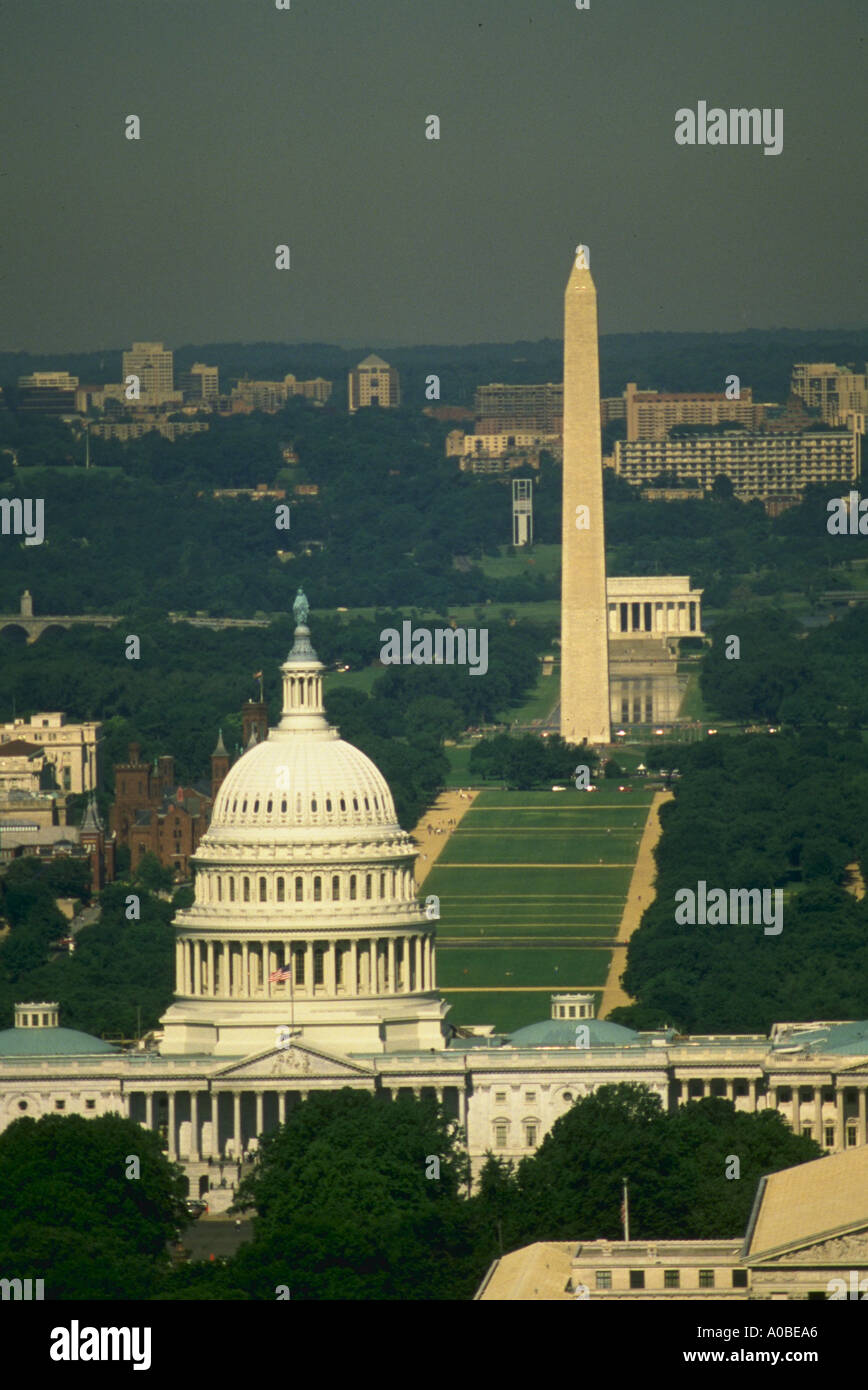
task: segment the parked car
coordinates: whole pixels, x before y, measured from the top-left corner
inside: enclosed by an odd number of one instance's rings
[[[194,1218],[198,1218],[208,1210],[207,1203],[201,1199],[187,1198],[185,1202],[186,1208],[189,1214]]]

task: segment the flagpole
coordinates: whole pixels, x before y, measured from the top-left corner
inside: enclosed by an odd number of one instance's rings
[[[623,1192],[622,1219],[625,1243],[629,1243],[630,1238],[629,1229],[629,1203],[628,1180],[625,1176],[623,1179]]]

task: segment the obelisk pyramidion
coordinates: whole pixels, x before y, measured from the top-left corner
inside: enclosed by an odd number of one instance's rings
[[[578,247],[565,294],[563,432],[563,511],[560,733],[568,743],[608,744],[611,738],[608,657],[608,611],[606,585],[596,291],[588,265],[587,247]]]

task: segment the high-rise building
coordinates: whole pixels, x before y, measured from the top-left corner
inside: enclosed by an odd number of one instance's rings
[[[131,349],[123,352],[123,372],[124,384],[131,374],[139,378],[140,404],[153,406],[167,403],[175,399],[173,373],[173,352],[165,349],[162,342],[134,342]]]
[[[825,422],[834,425],[844,423],[848,412],[868,413],[868,363],[864,364],[866,372],[856,373],[853,367],[843,367],[830,363],[797,363],[792,367],[791,390],[793,394],[802,398],[809,407],[820,410]]]
[[[606,588],[596,291],[584,254],[576,256],[565,293],[563,507],[560,731],[567,743],[607,744],[610,740],[607,592]]]
[[[19,409],[53,415],[76,414],[76,392],[79,385],[79,379],[64,371],[56,372],[37,372],[18,377],[18,393]]]
[[[99,722],[69,723],[63,712],[38,712],[25,721],[22,717],[0,725],[0,746],[14,740],[24,740],[39,747],[44,752],[46,762],[52,764],[59,789],[75,793],[90,792],[98,789],[101,782],[103,727]],[[32,601],[27,593],[26,597],[32,610]]]
[[[400,390],[399,375],[396,369],[391,368],[381,357],[371,354],[358,364],[348,375],[348,400],[350,413],[354,413],[357,409],[375,404],[388,408],[400,405]]]
[[[563,387],[562,383],[526,384],[492,383],[475,388],[475,432],[481,435],[515,431],[559,435],[563,426]]]
[[[311,400],[316,404],[323,405],[328,401],[332,393],[333,383],[323,378],[316,378],[304,381],[299,380],[291,373],[285,376],[284,381],[287,397],[299,395]]]
[[[652,483],[662,474],[674,474],[680,482],[690,482],[709,489],[717,476],[727,475],[738,497],[766,499],[778,495],[798,495],[807,485],[854,481],[860,474],[861,436],[856,431],[839,429],[803,433],[751,433],[741,430],[713,434],[655,440],[615,441],[614,470],[632,485]]]
[[[736,422],[752,430],[760,428],[765,420],[765,404],[754,403],[751,387],[741,387],[738,399],[728,399],[725,393],[697,392],[662,393],[655,391],[639,391],[635,382],[629,382],[624,393],[627,439],[664,439],[673,425],[684,424],[714,425],[726,421]]]
[[[201,363],[194,363],[188,371],[180,373],[178,379],[178,387],[182,392],[185,400],[207,402],[216,400],[219,395],[219,369],[215,366],[211,366]]]

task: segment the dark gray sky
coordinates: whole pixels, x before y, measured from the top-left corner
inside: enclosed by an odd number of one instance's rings
[[[600,301],[600,331],[855,327],[865,323],[865,0],[598,0],[579,12],[573,0],[293,0],[288,12],[270,0],[9,0],[3,18],[0,100],[3,105],[3,307],[0,348],[58,352],[162,338],[168,345],[223,340],[317,340],[359,345],[463,342],[561,336],[563,292],[576,242],[587,242]],[[674,142],[675,110],[701,100],[713,105],[784,108],[784,151],[774,158],[757,147],[680,147]],[[142,118],[141,141],[124,139],[124,119],[131,112]],[[291,270],[273,269],[276,243],[291,247]],[[441,119],[440,142],[423,137],[429,112]]]

